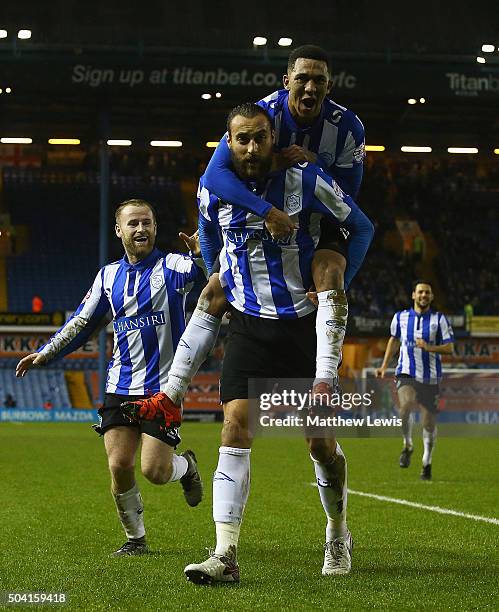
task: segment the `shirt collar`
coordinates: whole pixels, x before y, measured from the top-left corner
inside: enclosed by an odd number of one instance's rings
[[[427,310],[427,311],[423,313],[418,313],[412,306],[410,309],[410,312],[419,317],[422,316],[424,316],[431,315],[433,312],[431,308]]]
[[[136,270],[140,271],[144,270],[148,268],[159,259],[162,255],[158,248],[154,248],[152,252],[144,259],[139,261],[135,264],[131,264],[128,259],[126,252],[122,260],[122,265],[128,270]]]

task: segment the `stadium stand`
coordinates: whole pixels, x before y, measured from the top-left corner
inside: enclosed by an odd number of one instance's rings
[[[9,257],[7,266],[8,294],[8,307],[11,312],[30,312],[32,295],[37,294],[43,298],[45,311],[70,310],[75,308],[91,284],[98,268],[99,175],[94,172],[59,171],[31,169],[6,169],[2,170],[4,194],[13,225],[27,226],[29,230],[29,247],[24,253]],[[141,197],[156,204],[161,231],[158,241],[160,248],[170,244],[176,236],[177,228],[186,223],[178,183],[159,177],[150,177],[147,181],[141,176],[122,176],[113,174],[111,178],[111,202],[117,203],[132,197]],[[119,245],[110,240],[111,257],[120,257]],[[110,217],[110,227],[114,227],[114,218]]]
[[[41,408],[45,402],[50,401],[54,408],[72,408],[63,371],[51,369],[45,369],[33,370],[27,378],[18,379],[14,378],[12,370],[0,368],[0,398],[3,402],[3,396],[10,394],[15,398],[18,407],[29,408]]]

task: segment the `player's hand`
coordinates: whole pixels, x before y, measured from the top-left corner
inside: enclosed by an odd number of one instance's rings
[[[273,238],[284,239],[294,232],[299,226],[284,212],[275,207],[272,207],[265,217],[265,225]]]
[[[379,367],[381,368],[376,368],[375,373],[377,378],[384,378],[386,371],[386,367]]]
[[[197,257],[201,255],[201,251],[199,239],[199,233],[196,229],[196,232],[191,236],[189,236],[183,232],[179,232],[179,236],[184,242],[189,250],[193,255]]]
[[[46,361],[45,357],[39,353],[33,353],[26,356],[19,361],[16,367],[15,376],[18,377],[24,377],[28,370],[34,368],[42,366]]]
[[[313,163],[317,163],[317,155],[314,153],[298,145],[294,144],[280,150],[279,152],[274,154],[272,169],[274,171],[280,170],[291,167],[298,163],[308,162]]]
[[[429,346],[427,342],[421,338],[417,338],[419,339],[416,339],[416,347],[420,348],[427,351]]]
[[[311,290],[309,290],[306,294],[307,298],[314,304],[314,306],[318,308],[319,303],[318,300],[317,291]]]

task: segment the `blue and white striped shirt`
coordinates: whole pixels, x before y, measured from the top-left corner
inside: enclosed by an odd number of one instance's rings
[[[204,278],[204,274],[192,258],[178,254],[164,254],[155,248],[148,257],[133,265],[129,263],[127,257],[103,267],[97,275],[91,288],[73,315],[40,351],[50,360],[63,357],[83,345],[99,327],[112,320],[114,331],[114,342],[113,355],[108,367],[106,392],[127,395],[145,395],[148,391],[157,392],[164,388],[176,348],[185,327],[185,297],[197,279]]]
[[[416,339],[422,339],[431,345],[441,345],[454,342],[453,330],[448,320],[442,313],[430,310],[419,314],[413,308],[395,313],[390,326],[391,335],[400,340],[400,352],[395,375],[406,374],[414,378],[419,382],[424,383],[437,384],[442,375],[441,354],[426,351],[416,346]]]
[[[311,313],[315,308],[305,295],[312,283],[311,263],[320,235],[320,221],[322,214],[351,231],[350,247],[356,252],[356,256],[349,257],[345,278],[351,279],[361,265],[373,235],[373,226],[351,197],[345,194],[330,176],[313,164],[303,163],[270,176],[260,197],[288,213],[293,220],[299,224],[299,228],[290,238],[283,240],[274,239],[268,232],[261,217],[247,212],[243,208],[223,201],[209,193],[201,180],[198,194],[200,214],[212,225],[217,224],[221,228],[223,244],[220,256],[220,280],[228,299],[236,309],[254,316],[266,318],[297,318]]]
[[[285,89],[274,92],[257,103],[267,110],[272,120],[275,132],[274,141],[277,150],[296,144],[317,154],[319,158],[317,163],[332,176],[344,191],[355,198],[360,186],[362,175],[362,166],[365,155],[365,133],[363,124],[355,113],[328,98],[324,99],[320,114],[311,126],[299,126],[295,121],[288,107],[289,92]],[[355,169],[360,170],[360,175],[355,173]]]
[[[343,191],[355,198],[361,185],[365,152],[365,133],[363,124],[354,112],[326,98],[323,103],[320,114],[310,126],[299,126],[292,116],[288,106],[289,91],[282,89],[274,92],[257,103],[269,112],[275,133],[274,142],[277,150],[296,144],[318,155],[317,164],[333,177]],[[225,133],[205,170],[205,184],[210,191],[226,201],[232,202],[264,218],[270,209],[270,202],[246,194],[247,188],[231,169],[231,157]]]

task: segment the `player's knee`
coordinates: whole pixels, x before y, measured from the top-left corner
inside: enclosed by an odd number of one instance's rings
[[[313,260],[312,269],[313,278],[316,289],[318,292],[330,289],[342,289],[344,285],[344,274],[346,263],[345,258],[340,254],[333,251],[323,250],[316,253]]]
[[[309,448],[311,456],[317,461],[324,463],[328,463],[332,459],[334,452],[335,443],[331,440],[316,438],[311,438],[309,441]]]
[[[109,457],[108,462],[109,469],[114,478],[117,479],[124,475],[134,471],[134,461],[127,457],[121,457],[118,456],[114,457]]]
[[[146,464],[141,466],[141,471],[143,475],[147,480],[153,484],[157,485],[161,485],[166,484],[170,480],[172,473],[172,468],[171,463],[166,464],[156,463]]]
[[[200,310],[218,318],[221,318],[227,309],[227,304],[225,294],[220,284],[218,274],[211,276],[208,284],[202,291],[198,300],[197,308]]]
[[[407,400],[407,399],[404,401],[400,401],[399,411],[400,415],[402,418],[407,417],[409,416],[414,406],[414,402],[411,400]]]
[[[221,441],[223,446],[242,447],[250,447],[250,442],[249,433],[247,427],[243,424],[235,417],[226,417],[222,428]]]

